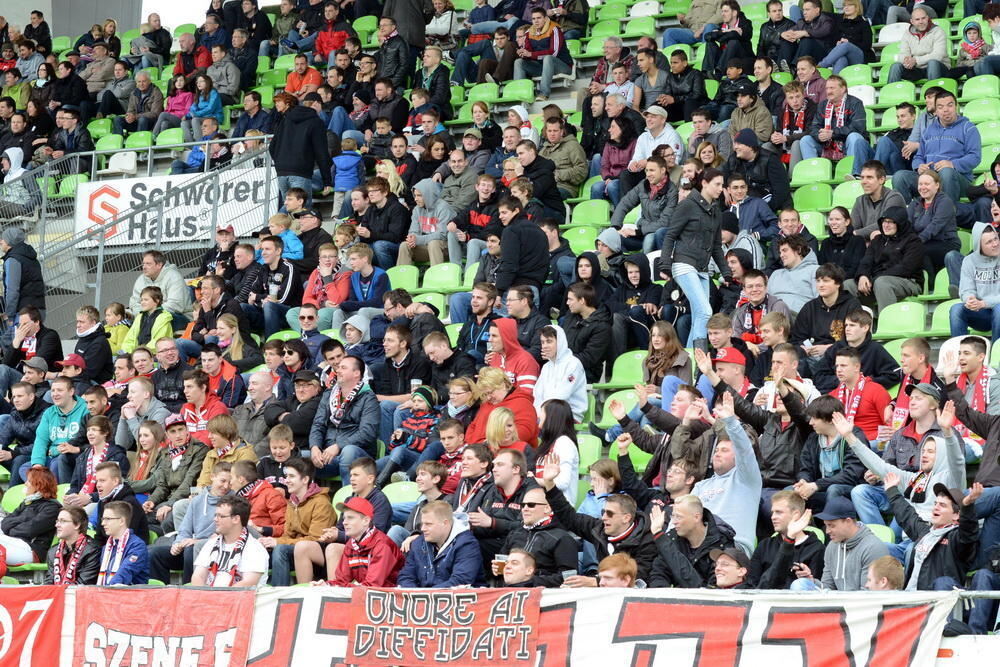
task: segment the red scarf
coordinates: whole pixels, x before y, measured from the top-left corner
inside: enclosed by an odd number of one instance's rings
[[[619,535],[614,537],[608,537],[608,550],[609,554],[615,554],[615,546],[629,537],[634,531],[637,525],[633,522],[626,531]]]
[[[741,339],[749,343],[758,344],[762,343],[762,339],[759,333],[759,322],[768,312],[767,303],[766,299],[760,304],[756,306],[749,304],[745,311],[743,321],[743,327],[744,331],[741,335]]]
[[[106,461],[110,445],[106,444],[99,455],[95,455],[93,447],[87,455],[86,468],[86,479],[80,489],[80,493],[88,495],[92,494],[96,488],[96,482],[95,475],[96,467]]]
[[[899,430],[907,421],[909,417],[909,405],[910,397],[906,390],[909,385],[914,384],[914,380],[912,376],[906,375],[903,379],[898,392],[891,420],[891,425],[894,430]],[[929,364],[925,372],[919,383],[931,383],[933,370]]]
[[[831,130],[844,127],[846,118],[846,95],[838,105],[829,100],[826,101],[823,116],[823,128]],[[822,152],[822,157],[833,160],[838,160],[844,157],[845,144],[842,140],[832,139],[825,143]]]
[[[869,378],[862,376],[858,382],[853,392],[849,394],[845,383],[841,383],[836,390],[836,396],[844,406],[846,418],[853,424],[862,398],[864,388]]]
[[[87,534],[81,534],[71,548],[68,563],[65,559],[65,554],[68,544],[64,539],[59,541],[52,567],[54,585],[69,585],[76,584],[77,569],[87,542]]]
[[[988,367],[984,364],[975,382],[972,399],[969,403],[970,409],[981,412],[986,412],[987,408],[986,403],[987,390],[990,380]],[[961,436],[970,438],[981,444],[985,444],[985,439],[977,434],[971,432],[967,426],[958,422],[955,427]],[[967,374],[960,374],[956,382],[956,386],[964,393],[968,385],[969,381]]]
[[[463,512],[466,505],[486,483],[492,479],[491,473],[485,473],[474,483],[470,485],[464,478],[460,483],[459,490],[459,495],[460,501],[459,506]]]
[[[806,106],[805,102],[799,111],[793,111],[787,103],[783,105],[781,128],[782,128],[782,134],[786,137],[790,137],[792,133],[804,132],[806,128],[806,118],[805,116]],[[786,148],[784,148],[781,159],[784,164],[790,163],[790,155],[789,148],[792,142],[786,142]]]

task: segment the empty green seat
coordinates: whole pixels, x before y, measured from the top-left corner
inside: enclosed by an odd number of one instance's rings
[[[897,338],[906,338],[924,335],[925,330],[926,308],[923,303],[913,302],[899,302],[886,307],[879,315],[877,332],[872,337],[877,340],[889,340]]]
[[[571,226],[586,225],[601,227],[607,227],[610,223],[610,219],[611,211],[609,202],[605,200],[591,200],[581,202],[574,207],[571,217]]]
[[[417,267],[412,265],[398,265],[386,270],[392,289],[405,289],[412,292],[418,288],[419,271]]]
[[[417,293],[434,292],[449,292],[461,290],[461,265],[451,262],[446,262],[431,266],[425,271],[420,289],[413,291]]]
[[[800,210],[809,210],[824,211],[831,208],[831,203],[832,191],[830,185],[823,183],[803,186],[796,189],[793,195],[793,202],[796,209]]]
[[[832,166],[830,159],[821,158],[814,158],[804,159],[797,163],[792,173],[791,186],[796,187],[831,180]]]
[[[842,206],[848,209],[848,211],[852,210],[854,204],[857,199],[863,192],[861,186],[860,181],[850,181],[839,184],[833,192],[832,202],[832,206]]]
[[[632,388],[635,384],[643,382],[643,363],[648,355],[647,350],[635,350],[624,353],[614,361],[611,376],[606,383],[593,383],[593,389],[609,389]]]
[[[182,128],[169,128],[161,131],[157,136],[155,142],[156,146],[164,146],[175,145],[184,143],[183,131]]]
[[[124,147],[131,149],[146,148],[152,146],[153,142],[152,133],[149,131],[137,131],[129,133],[124,142]]]
[[[499,86],[495,83],[484,82],[476,85],[468,91],[467,99],[469,102],[482,101],[489,103],[495,103],[499,98]]]

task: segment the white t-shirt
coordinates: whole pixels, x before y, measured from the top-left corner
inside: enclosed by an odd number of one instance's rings
[[[260,573],[261,577],[258,582],[258,587],[266,584],[269,565],[269,554],[256,538],[249,536],[243,551],[238,568],[239,573],[244,576],[248,573]],[[231,578],[229,573],[230,567],[229,563],[235,546],[235,542],[231,544],[224,544],[219,560],[218,572],[212,587],[229,587],[231,583]],[[212,561],[212,550],[216,540],[214,535],[205,544],[194,561],[194,567],[210,568]]]

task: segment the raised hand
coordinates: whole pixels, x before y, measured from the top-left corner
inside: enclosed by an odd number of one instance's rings
[[[853,431],[853,424],[847,419],[843,413],[837,412],[832,415],[832,422],[837,431],[842,437],[847,438]]]
[[[543,480],[547,483],[554,483],[560,472],[560,458],[553,452],[549,457],[543,470]]]
[[[694,351],[696,363],[700,372],[707,375],[711,373],[713,369],[711,360],[708,354],[702,350],[696,348]]]
[[[721,400],[716,402],[715,413],[716,418],[720,419],[724,419],[735,416],[733,395],[727,390],[722,393]]]
[[[975,482],[971,487],[968,494],[963,498],[962,502],[963,506],[969,506],[975,503],[985,490],[982,483]]]
[[[619,456],[627,456],[629,448],[633,441],[632,436],[627,433],[621,433],[616,440]]]
[[[946,433],[950,431],[954,424],[956,419],[954,402],[949,400],[944,405],[941,409],[937,410],[937,422],[941,429]]]
[[[608,405],[609,410],[616,420],[620,420],[624,418],[627,413],[622,403],[616,399],[613,399]]]
[[[649,391],[645,384],[639,383],[634,386],[634,390],[636,393],[637,399],[637,403],[640,408],[646,405],[648,401]]]
[[[895,471],[890,471],[885,474],[883,481],[885,490],[887,490],[898,485],[901,481],[900,477]]]
[[[801,535],[810,524],[812,517],[811,509],[806,509],[802,515],[796,519],[791,520],[787,527],[787,534],[789,538],[794,539]]]
[[[653,505],[650,511],[650,527],[652,534],[656,535],[663,530],[666,520],[665,512],[663,510],[659,505]]]

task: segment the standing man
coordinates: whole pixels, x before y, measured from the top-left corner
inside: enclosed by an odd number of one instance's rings
[[[270,149],[278,179],[279,197],[283,200],[289,188],[295,187],[302,188],[306,193],[305,208],[312,208],[312,178],[314,165],[319,171],[323,185],[322,192],[324,197],[333,191],[330,156],[326,140],[326,127],[316,112],[306,106],[299,106],[297,98],[290,93],[282,92],[274,95],[275,113],[280,114],[281,122],[277,123]]]

